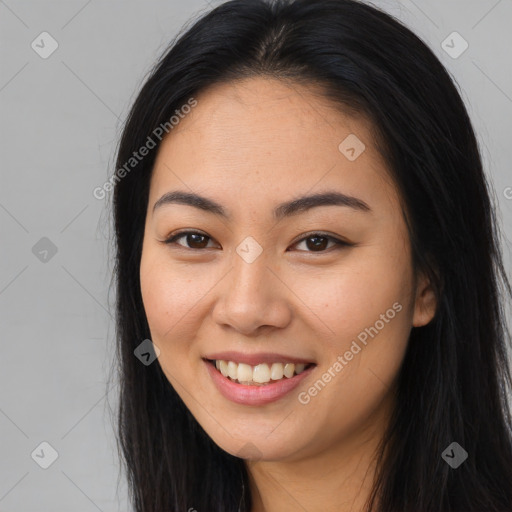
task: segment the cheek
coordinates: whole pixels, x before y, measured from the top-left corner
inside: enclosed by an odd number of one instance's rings
[[[301,298],[305,305],[304,312],[308,309],[315,314],[311,317],[324,338],[338,344],[342,340],[349,342],[366,328],[372,326],[378,321],[381,327],[381,314],[391,319],[387,326],[407,320],[405,311],[409,311],[410,284],[406,261],[391,258],[387,259],[385,253],[380,250],[377,258],[369,252],[365,255],[359,254],[350,260],[344,261],[344,265],[314,278],[295,277],[293,281],[295,294]],[[398,314],[396,309],[402,309]],[[392,308],[395,303],[399,304]]]
[[[192,339],[194,310],[193,306],[201,296],[198,292],[198,286],[189,278],[185,278],[166,262],[159,262],[156,257],[151,259],[148,253],[141,261],[140,274],[142,299],[151,335],[151,339],[160,350],[158,361],[161,368],[169,381],[177,391],[188,381],[189,377],[188,373],[183,371],[189,365],[192,354],[189,340]]]
[[[145,312],[153,340],[161,350],[167,352],[172,349],[173,353],[190,348],[189,346],[194,338],[201,319],[205,314],[204,310],[208,302],[207,292],[215,287],[215,274],[206,265],[201,269],[198,265],[176,264],[162,251],[149,247],[147,251],[143,251],[140,268],[141,293]]]
[[[174,292],[168,284],[166,276],[162,276],[161,272],[155,264],[149,269],[147,264],[142,261],[140,275],[141,283],[141,292],[145,311],[149,326],[153,337],[161,336],[167,330],[171,327],[172,323],[173,310],[175,312],[175,296]]]
[[[149,250],[144,252],[141,261],[140,272],[141,292],[146,315],[150,329],[155,341],[171,334],[180,319],[186,316],[187,312],[191,310],[194,302],[194,297],[199,294],[194,292],[198,288],[196,283],[189,278],[183,277],[183,273],[178,272],[160,257]]]
[[[362,401],[367,394],[380,393],[382,384],[389,385],[394,378],[403,359],[411,328],[411,301],[412,271],[406,251],[401,253],[394,248],[381,245],[378,251],[368,253],[368,257],[359,259],[357,270],[347,276],[343,287],[350,299],[343,299],[341,309],[343,316],[338,322],[342,343],[336,347],[339,354],[343,349],[351,361],[347,372],[357,381],[355,387],[361,390]]]

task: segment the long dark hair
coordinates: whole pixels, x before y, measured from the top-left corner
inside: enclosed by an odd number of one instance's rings
[[[438,302],[436,315],[428,325],[412,329],[406,355],[398,379],[397,405],[381,448],[377,476],[367,509],[382,512],[503,512],[512,510],[512,441],[509,395],[512,383],[507,351],[510,336],[505,319],[505,303],[512,295],[500,250],[500,235],[490,188],[484,174],[478,145],[467,111],[452,78],[431,50],[398,20],[370,5],[353,0],[231,0],[203,15],[184,33],[179,35],[159,60],[143,86],[129,114],[117,151],[116,176],[113,200],[116,250],[115,267],[119,384],[118,440],[127,474],[131,500],[137,512],[187,511],[232,512],[251,510],[248,476],[243,459],[229,454],[216,445],[194,419],[157,364],[145,365],[133,354],[136,347],[150,335],[140,291],[139,270],[151,172],[160,141],[154,129],[167,123],[174,113],[211,84],[254,76],[267,76],[296,83],[317,84],[340,107],[370,118],[379,150],[385,158],[402,199],[412,247],[415,270],[425,272],[433,282]],[[467,451],[468,459],[455,470],[440,455],[454,441]],[[157,146],[130,168],[126,166],[133,154],[148,142],[148,136]]]

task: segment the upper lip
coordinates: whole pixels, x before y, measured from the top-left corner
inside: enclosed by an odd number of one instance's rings
[[[283,363],[306,364],[313,363],[313,361],[293,356],[275,353],[256,353],[252,354],[233,351],[226,351],[224,352],[212,353],[204,356],[204,359],[213,360],[221,360],[247,364],[251,366],[255,366],[262,363],[272,364],[273,363]]]

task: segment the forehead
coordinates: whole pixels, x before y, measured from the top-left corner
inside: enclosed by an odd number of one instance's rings
[[[211,191],[210,196],[217,194],[229,195],[250,202],[258,197],[286,199],[316,189],[336,188],[347,194],[365,194],[367,203],[385,191],[388,197],[394,195],[394,188],[389,179],[385,164],[372,139],[370,123],[361,116],[356,118],[343,113],[314,89],[273,79],[257,77],[235,82],[217,84],[196,96],[197,104],[172,130],[164,139],[159,149],[153,173],[150,193],[153,203],[164,193],[174,188],[188,188],[192,191]],[[347,157],[347,146],[353,146],[359,155],[355,159]]]

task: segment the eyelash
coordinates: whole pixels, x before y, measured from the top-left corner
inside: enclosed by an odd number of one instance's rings
[[[310,238],[316,237],[329,239],[335,242],[336,248],[346,247],[350,247],[354,245],[322,232],[312,232],[307,234],[302,238],[292,245],[296,245]],[[205,234],[201,232],[192,230],[184,230],[172,234],[171,236],[162,242],[168,244],[174,244],[176,240],[178,240],[186,235],[191,234],[196,234],[207,238],[211,240],[213,239]],[[179,244],[175,244],[184,249],[194,251],[201,251],[206,249],[194,249],[189,247],[185,247]],[[331,252],[328,248],[327,250],[317,251],[301,251],[299,252],[322,253]]]

